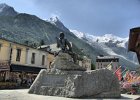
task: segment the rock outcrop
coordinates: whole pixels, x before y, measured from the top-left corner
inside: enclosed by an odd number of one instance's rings
[[[69,54],[65,53],[58,53],[60,54],[56,57],[54,62],[52,62],[52,67],[50,68],[55,69],[56,69],[68,71],[73,71],[71,70],[75,71],[77,70],[80,71],[85,71],[86,69],[85,68],[80,66],[77,64],[73,63],[73,59]]]
[[[45,69],[41,70],[36,79],[32,85],[29,90],[29,93],[36,94],[54,96],[59,96],[76,98],[83,97],[93,97],[116,98],[120,97],[120,92],[119,83],[117,79],[113,73],[109,70],[108,69],[104,69],[89,71],[83,71],[83,69],[81,70],[80,66],[76,65],[79,66],[75,69],[73,68],[75,65],[71,64],[71,59],[69,62],[68,59],[71,58],[69,55],[63,53],[58,56],[54,62],[52,66],[55,67],[51,70],[47,70]],[[65,61],[66,59],[66,63]],[[66,67],[67,66],[69,67]]]

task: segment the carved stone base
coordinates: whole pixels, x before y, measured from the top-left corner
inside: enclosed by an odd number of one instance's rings
[[[66,53],[59,53],[59,55],[55,58],[54,62],[52,62],[51,68],[62,70],[73,71],[71,70],[76,71],[84,71],[87,70],[83,67],[79,66],[79,65],[74,63],[73,60],[73,58],[71,57],[72,56]]]
[[[116,98],[120,97],[120,92],[119,83],[117,79],[112,73],[112,72],[106,69],[97,70],[93,71],[65,71],[56,69],[52,71],[47,70],[43,69],[41,71],[32,85],[29,90],[29,93],[36,94],[54,96],[59,96],[76,98],[83,97],[87,97],[112,98]]]

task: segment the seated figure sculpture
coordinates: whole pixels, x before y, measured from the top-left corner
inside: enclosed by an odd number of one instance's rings
[[[65,37],[64,33],[62,32],[61,31],[59,37],[60,38],[56,37],[57,41],[57,47],[62,49],[58,52],[68,53],[70,56],[71,54],[71,56],[73,59],[74,63],[78,62],[77,61],[77,55],[72,51],[72,47],[70,43]]]

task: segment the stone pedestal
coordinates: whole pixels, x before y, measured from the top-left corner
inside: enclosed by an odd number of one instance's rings
[[[51,68],[53,69],[57,69],[67,71],[84,71],[87,70],[83,67],[79,66],[79,65],[74,63],[72,58],[69,54],[65,53],[59,53],[59,55],[55,58],[54,62],[52,62]]]
[[[53,66],[53,69],[51,70],[44,70],[46,69],[41,70],[37,77],[32,85],[29,90],[29,93],[36,94],[54,96],[59,96],[76,98],[83,97],[97,97],[112,98],[116,98],[120,97],[120,92],[119,83],[117,79],[110,70],[105,69],[90,71],[84,71],[85,69],[73,63],[70,59],[71,57],[67,54],[63,54],[65,53],[58,55],[52,66]]]

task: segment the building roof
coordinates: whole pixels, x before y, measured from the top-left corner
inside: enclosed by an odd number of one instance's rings
[[[83,59],[92,60],[87,57],[88,56],[83,56]]]
[[[16,42],[3,38],[0,37],[0,40],[8,41],[9,42],[20,45],[24,46],[28,48],[37,49],[35,50],[44,51],[36,48],[33,48],[33,47],[20,43]]]
[[[31,47],[27,45],[20,43],[9,40],[4,38],[0,37],[0,40],[8,41],[9,42],[21,45],[32,48],[34,47]],[[34,49],[35,49],[36,48],[34,48]]]
[[[120,59],[118,57],[112,56],[97,56],[96,59]]]
[[[57,52],[61,50],[60,48],[57,48],[57,44],[55,43],[53,44],[47,45],[43,45],[38,48],[39,49],[50,48],[52,52]]]

